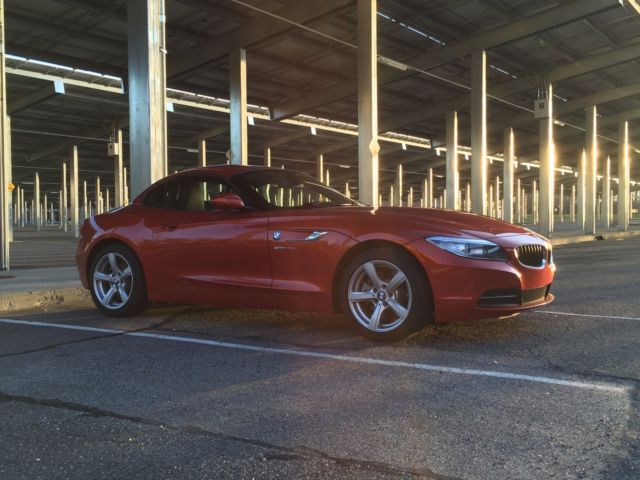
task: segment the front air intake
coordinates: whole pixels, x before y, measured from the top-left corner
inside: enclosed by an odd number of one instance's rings
[[[526,267],[539,268],[544,267],[547,255],[546,248],[541,245],[522,245],[517,247],[516,248],[516,255],[519,262]]]

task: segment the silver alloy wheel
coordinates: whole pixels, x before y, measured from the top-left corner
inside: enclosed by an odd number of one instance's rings
[[[105,254],[96,262],[93,274],[93,287],[95,295],[101,305],[110,310],[116,310],[124,306],[131,296],[133,285],[133,275],[131,267],[127,259],[118,253],[110,252]]]
[[[348,287],[348,301],[350,309],[356,320],[364,327],[373,332],[383,333],[391,331],[399,327],[408,317],[412,302],[412,292],[408,279],[402,270],[392,263],[381,260],[370,260],[359,267],[352,275]]]

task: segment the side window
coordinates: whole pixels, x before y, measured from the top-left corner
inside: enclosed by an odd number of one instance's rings
[[[183,178],[168,182],[154,189],[145,196],[143,203],[145,205],[173,210],[192,211],[209,211],[213,210],[212,200],[217,196],[225,193],[234,191],[230,185],[222,179],[193,177],[194,178]]]

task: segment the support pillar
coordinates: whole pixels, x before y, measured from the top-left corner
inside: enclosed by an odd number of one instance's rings
[[[124,204],[127,205],[129,204],[129,190],[127,176],[127,168],[123,168],[123,188]]]
[[[500,203],[500,177],[498,176],[496,177],[495,186],[495,195],[494,204],[495,212],[494,218],[498,218],[497,219],[501,218]]]
[[[433,168],[429,168],[428,173],[428,200],[427,198],[429,208],[434,208],[434,181]]]
[[[330,170],[328,169],[326,169],[324,178],[325,180],[325,185],[329,187],[330,187]]]
[[[246,50],[240,48],[231,52],[229,56],[230,109],[230,145],[229,160],[231,164],[248,165],[248,139],[247,102]]]
[[[554,200],[555,162],[554,155],[555,151],[553,135],[553,87],[549,84],[547,93],[548,109],[548,117],[539,120],[539,151],[540,171],[539,175],[540,183],[540,190],[538,200],[538,208],[541,233],[546,236],[550,236],[554,229]]]
[[[604,172],[602,186],[602,200],[603,198],[602,216],[603,226],[605,230],[608,229],[611,223],[611,216],[610,218],[611,210],[611,187],[610,189],[611,181],[611,160],[608,155],[604,167]]]
[[[630,162],[629,139],[629,134],[628,121],[622,121],[618,127],[618,176],[619,180],[618,187],[618,204],[617,215],[618,229],[622,231],[627,231],[629,227],[630,213]]]
[[[62,165],[62,186],[61,209],[60,207],[61,215],[61,227],[65,233],[68,229],[68,200],[67,191],[68,193],[67,184],[67,164],[63,162]]]
[[[597,135],[597,110],[596,106],[591,106],[586,109],[586,138],[585,147],[586,151],[585,186],[585,217],[584,232],[588,234],[596,234],[597,180],[598,146]]]
[[[576,218],[576,185],[572,183],[571,190],[570,211],[570,221],[575,224]]]
[[[207,144],[206,139],[200,139],[198,142],[198,167],[203,167],[207,166],[207,154],[206,150]]]
[[[471,212],[471,187],[470,183],[467,183],[465,190],[465,204],[466,212]]]
[[[577,188],[577,206],[578,228],[584,231],[586,218],[586,197],[585,193],[586,187],[586,165],[587,159],[586,149],[583,149],[580,159]]]
[[[488,201],[488,215],[492,217],[494,217],[494,191],[493,184],[492,182],[489,186],[489,191],[488,196],[489,194]]]
[[[100,198],[101,194],[100,183],[100,177],[98,176],[95,181],[95,194],[94,205],[95,215],[98,215],[102,213],[100,206]]]
[[[515,150],[515,137],[513,128],[506,128],[504,131],[504,149],[503,186],[502,219],[507,222],[514,223],[514,211],[513,207],[514,191],[514,172]]]
[[[72,232],[73,232],[75,238],[79,238],[79,204],[78,199],[79,195],[78,188],[78,151],[77,146],[73,146],[71,150],[70,167],[71,167],[70,186],[71,221]]]
[[[539,222],[539,205],[538,190],[537,181],[533,179],[532,186],[532,209],[533,223],[537,225]]]
[[[0,141],[0,271],[10,270],[10,233],[11,227],[9,223],[10,194],[8,186],[11,175],[11,134],[10,127],[7,115],[6,90],[5,53],[6,55],[5,34],[4,0],[0,0],[0,137],[3,141]]]
[[[48,223],[48,201],[47,194],[45,193],[43,201],[42,216],[42,225],[46,227]]]
[[[428,196],[429,188],[428,179],[424,178],[426,179],[423,179],[422,190],[422,207],[425,208],[430,208],[430,204],[428,202]]]
[[[395,206],[394,203],[395,195],[394,190],[394,186],[392,183],[389,188],[389,206],[391,207]]]
[[[446,121],[446,181],[447,197],[446,202],[449,209],[460,210],[458,191],[459,193],[458,138],[458,116],[456,110],[447,114]]]
[[[379,179],[379,156],[380,147],[378,141],[378,85],[377,64],[378,60],[377,49],[377,0],[357,0],[358,35],[358,170],[358,195],[361,202],[375,207],[378,199]]]
[[[394,206],[399,207],[403,206],[402,198],[403,188],[403,169],[402,164],[398,164],[396,171],[396,176],[394,185],[395,195],[394,202]]]
[[[34,201],[36,206],[35,219],[35,230],[40,231],[41,222],[40,213],[40,184],[39,175],[37,171],[34,176]]]
[[[132,194],[136,196],[153,183],[167,174],[166,60],[165,29],[165,11],[164,0],[127,0],[128,32],[128,60],[131,176]]]
[[[319,153],[316,157],[316,174],[317,178],[320,183],[324,183],[324,168],[323,155]]]
[[[87,181],[83,181],[83,216],[85,220],[89,217],[88,199],[87,190]]]
[[[271,148],[269,147],[265,147],[264,150],[264,166],[267,167],[271,167]]]
[[[123,182],[123,151],[122,130],[119,129],[114,132],[114,145],[117,145],[114,149],[114,181],[115,187],[114,196],[115,206],[119,207],[124,205]]]
[[[487,87],[486,74],[487,64],[485,51],[480,51],[472,54],[471,65],[471,146],[472,150],[471,167],[472,191],[472,212],[487,215],[487,102],[486,97]]]
[[[523,223],[522,206],[522,194],[521,179],[517,179],[516,190],[516,196],[515,215],[515,219],[517,223]],[[506,186],[505,187],[505,193],[506,191]],[[505,197],[506,199],[506,192]],[[505,184],[506,185],[506,181]]]
[[[560,182],[559,189],[559,219],[560,223],[564,223],[564,184]]]

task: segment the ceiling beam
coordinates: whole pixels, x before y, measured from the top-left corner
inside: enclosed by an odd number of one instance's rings
[[[413,67],[426,70],[454,61],[475,51],[493,48],[539,33],[606,10],[620,6],[619,0],[574,0],[567,3],[501,26],[479,34],[417,55],[403,62]],[[308,94],[303,97],[272,107],[272,119],[279,120],[351,96],[357,92],[357,78],[351,78],[326,89]],[[387,69],[379,73],[377,85],[383,85],[416,74],[415,70],[409,69],[405,71]]]
[[[227,55],[230,51],[240,48],[247,48],[268,38],[293,28],[291,24],[271,16],[264,15],[250,21],[243,25],[209,40],[184,52],[179,52],[168,57],[167,70],[167,77],[170,79],[203,66]],[[354,2],[354,0],[307,0],[303,2],[293,1],[272,13],[297,23],[305,23],[327,15]]]
[[[281,145],[300,139],[304,138],[311,135],[316,135],[315,129],[310,128],[305,128],[302,130],[293,132],[276,138],[270,139],[265,142],[264,147],[272,148]]]
[[[64,83],[60,81],[54,81],[49,83],[45,86],[29,94],[23,96],[15,100],[9,101],[7,107],[7,114],[12,115],[52,98],[65,93]]]
[[[640,58],[640,42],[634,44],[608,52],[590,57],[583,58],[571,63],[561,65],[545,71],[521,75],[520,78],[502,83],[493,87],[489,86],[488,96],[502,98],[536,88],[546,81],[552,83],[561,81]],[[470,93],[465,94],[428,106],[424,106],[387,119],[382,119],[380,125],[381,132],[404,127],[443,116],[448,112],[453,110],[468,109],[470,104]]]

